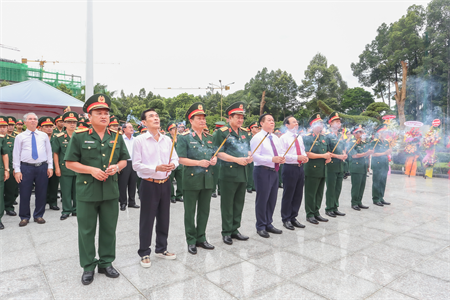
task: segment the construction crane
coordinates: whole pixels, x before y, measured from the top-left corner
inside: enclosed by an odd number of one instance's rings
[[[197,87],[199,88],[181,88],[183,87],[175,88],[170,87],[166,88],[154,88],[157,89],[174,89],[172,90],[181,89],[179,90],[186,89],[202,89],[209,90],[212,94],[216,88],[221,90],[221,120],[223,119],[222,114],[223,109],[222,105],[223,95],[223,90],[230,90],[230,85],[234,84],[236,82],[232,82],[225,85],[222,84],[221,80],[219,80],[219,85],[213,84],[214,83],[209,83],[209,86],[205,88]]]
[[[2,44],[0,44],[0,47],[3,48],[11,50],[20,52],[20,51],[19,49],[15,47],[9,46]]]
[[[39,66],[40,64],[41,69],[43,69],[45,63],[51,63],[56,64],[54,63],[59,63],[59,61],[54,61],[38,60],[29,60],[26,58],[22,58],[22,63],[25,64],[29,62],[39,62]]]

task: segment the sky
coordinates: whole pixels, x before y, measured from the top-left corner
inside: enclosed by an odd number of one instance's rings
[[[319,52],[326,56],[329,63],[337,66],[349,87],[360,87],[357,78],[352,75],[351,62],[356,63],[365,46],[375,38],[377,29],[383,22],[388,24],[397,21],[413,4],[426,6],[429,1],[190,1],[94,1],[94,83],[106,84],[110,91],[138,94],[141,88],[167,98],[185,92],[204,96],[210,83],[218,85],[220,79],[223,84],[234,83],[224,95],[243,89],[247,82],[266,66],[270,70],[280,69],[290,73],[299,86],[304,78],[304,73],[313,56]],[[20,52],[0,48],[0,57],[19,61],[23,58],[34,60],[60,61],[56,64],[46,63],[45,70],[60,71],[85,77],[86,45],[86,1],[69,0],[36,1],[0,0],[0,43],[18,48]],[[167,88],[202,88],[168,90]],[[36,62],[28,65],[38,67]]]

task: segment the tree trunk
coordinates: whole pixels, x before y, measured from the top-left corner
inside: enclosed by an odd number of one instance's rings
[[[395,82],[396,92],[395,97],[397,104],[399,116],[400,125],[400,129],[404,129],[405,118],[405,114],[404,107],[406,98],[406,94],[407,72],[407,68],[408,68],[407,64],[403,61],[401,61],[402,69],[402,87],[401,91],[399,90],[397,81]]]
[[[260,105],[260,117],[264,112],[264,106],[266,102],[265,101],[265,91],[263,91],[262,95],[262,99]]]

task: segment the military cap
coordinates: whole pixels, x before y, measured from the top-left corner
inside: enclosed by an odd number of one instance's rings
[[[23,125],[24,123],[25,122],[21,119],[18,119],[16,123],[16,125],[19,124],[19,125]]]
[[[80,121],[80,122],[77,123],[77,127],[78,129],[82,129],[89,128],[89,125],[85,122]]]
[[[238,114],[245,115],[244,108],[245,103],[243,102],[236,102],[232,104],[226,109],[226,113],[229,117],[230,116],[233,114]]]
[[[186,127],[184,123],[182,122],[181,121],[178,125],[178,127],[182,127],[185,128]]]
[[[54,124],[55,124],[59,121],[60,121],[64,120],[62,119],[62,115],[57,115],[54,119]]]
[[[205,111],[203,109],[203,103],[199,102],[196,102],[190,106],[185,115],[185,118],[188,120],[192,119],[195,115],[206,115]]]
[[[16,123],[16,118],[12,116],[8,116],[6,117],[9,125],[15,125]]]
[[[42,126],[53,125],[51,126],[55,125],[53,123],[54,119],[50,117],[46,116],[42,116],[44,117],[39,118],[38,122],[38,126]]]
[[[65,113],[71,111],[71,107],[69,106],[67,107],[62,111]]]
[[[86,122],[86,118],[84,117],[80,117],[79,115],[78,121],[81,122]]]
[[[280,129],[278,128],[277,127],[274,131],[275,134],[281,133]]]
[[[251,123],[248,128],[251,130],[252,128],[256,126],[256,127],[260,127],[258,126],[258,122],[256,121],[252,123]]]
[[[322,117],[320,113],[314,113],[310,118],[308,121],[308,126],[312,126],[314,123],[319,122],[323,122],[323,121]]]
[[[118,118],[114,116],[111,116],[110,118],[110,122],[108,126],[113,125],[119,125]]]
[[[227,124],[223,121],[219,121],[215,123],[215,127],[218,128],[220,128],[226,125]]]
[[[386,130],[387,130],[387,124],[383,124],[379,125],[376,129],[376,133]]]
[[[69,121],[78,121],[78,113],[77,113],[73,111],[68,111],[63,114],[62,119],[64,122]]]
[[[138,130],[141,134],[142,133],[148,130],[146,127],[141,124],[139,125],[138,126]]]
[[[341,119],[338,112],[335,111],[331,113],[328,117],[328,124],[331,124],[332,121],[340,119],[338,120],[342,120]]]
[[[169,123],[166,128],[166,129],[169,133],[171,129],[176,128],[177,128],[177,126],[175,122],[169,122]]]
[[[362,132],[364,132],[364,129],[363,129],[361,124],[356,126],[351,130],[352,135],[353,134],[354,134],[361,131]]]
[[[4,116],[0,116],[0,126],[8,125],[7,118]]]
[[[107,95],[103,94],[95,94],[90,97],[85,103],[83,107],[83,111],[86,113],[90,113],[92,110],[99,109],[106,109],[110,110],[111,102],[110,98]]]

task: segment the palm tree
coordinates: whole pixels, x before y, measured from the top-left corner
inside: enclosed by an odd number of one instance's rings
[[[244,108],[249,117],[250,115],[251,117],[252,111],[253,109],[259,107],[259,100],[250,92],[247,93],[247,94],[242,97],[241,101],[245,103],[245,107]]]

